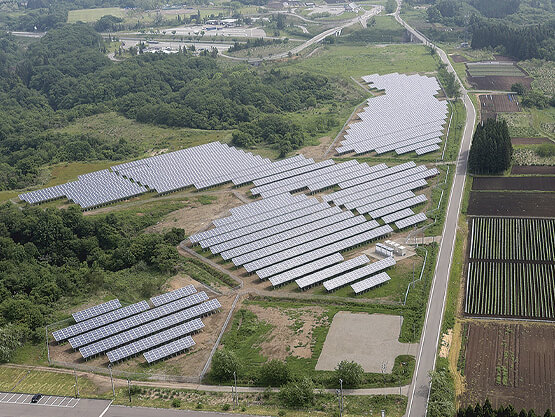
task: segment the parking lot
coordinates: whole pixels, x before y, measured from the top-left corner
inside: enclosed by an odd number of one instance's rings
[[[37,405],[55,407],[67,407],[71,408],[75,407],[79,403],[79,399],[68,397],[50,396],[46,395],[41,397],[39,401],[32,405]],[[17,404],[31,404],[31,400],[34,394],[12,393],[6,393],[2,392],[0,395],[0,403]]]

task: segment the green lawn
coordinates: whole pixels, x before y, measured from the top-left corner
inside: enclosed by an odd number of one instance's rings
[[[433,57],[429,54],[424,46],[408,44],[388,45],[387,47],[371,46],[328,45],[310,58],[289,62],[283,65],[293,70],[305,71],[330,76],[351,77],[359,77],[376,73],[383,74],[394,72],[404,73],[427,72],[435,72],[437,65]]]
[[[74,23],[78,21],[84,22],[86,23],[95,22],[105,15],[110,15],[122,18],[126,16],[126,10],[122,8],[114,7],[110,7],[106,8],[83,9],[79,10],[70,10],[68,13],[68,23]]]

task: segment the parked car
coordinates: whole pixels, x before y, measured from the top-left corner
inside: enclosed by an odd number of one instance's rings
[[[38,393],[34,395],[31,400],[31,403],[36,403],[42,398],[42,394]]]

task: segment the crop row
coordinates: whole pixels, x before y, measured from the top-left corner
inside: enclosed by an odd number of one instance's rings
[[[555,319],[555,265],[548,264],[507,263],[491,262],[471,262],[469,265],[466,294],[465,313],[472,315],[484,315],[522,317],[544,319]]]
[[[509,218],[494,218],[478,217],[472,219],[472,229],[470,251],[470,259],[479,259],[514,260],[539,261],[553,261],[555,257],[555,219]]]

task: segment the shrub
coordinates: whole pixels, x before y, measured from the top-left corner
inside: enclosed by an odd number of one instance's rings
[[[181,400],[178,398],[174,398],[171,403],[172,407],[177,408],[179,408],[181,405]]]
[[[283,386],[280,390],[279,394],[279,398],[284,405],[288,407],[307,407],[314,404],[314,387],[312,381],[305,377],[292,381]]]
[[[217,351],[214,355],[212,362],[212,368],[211,373],[214,378],[222,382],[223,381],[232,380],[234,372],[238,373],[239,367],[239,361],[235,353],[226,349],[222,349]]]
[[[542,144],[536,149],[536,151],[537,155],[545,158],[555,156],[555,144],[547,142]]]
[[[229,404],[226,404],[222,405],[222,410],[224,411],[228,411],[230,409],[230,405]]]
[[[289,378],[289,370],[286,363],[278,360],[270,360],[270,361],[261,366],[259,373],[259,383],[263,386],[271,386],[278,387],[288,382]]]
[[[362,383],[364,375],[364,371],[361,365],[353,361],[349,361],[343,360],[337,366],[335,370],[337,380],[342,379],[344,386],[351,387],[357,387]]]

